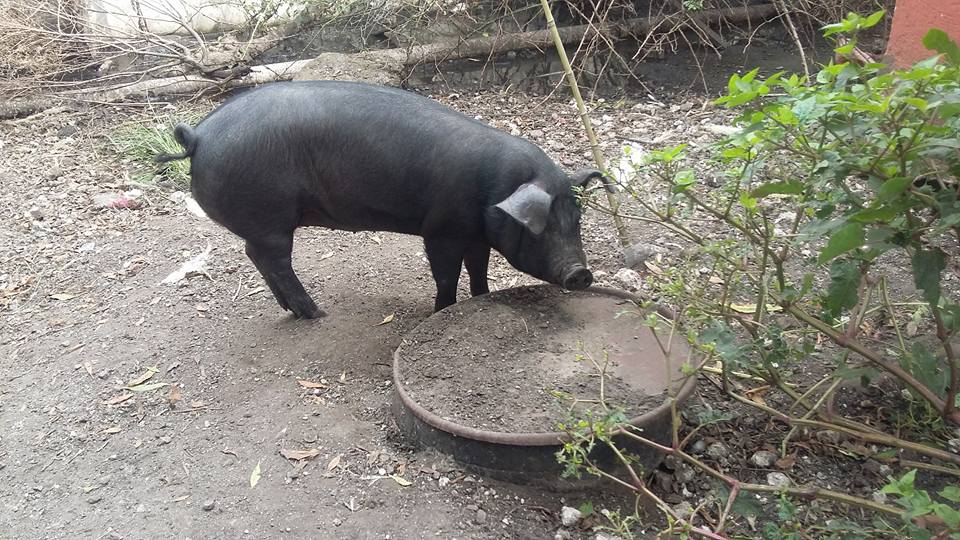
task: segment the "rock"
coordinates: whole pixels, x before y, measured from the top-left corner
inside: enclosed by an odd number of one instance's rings
[[[627,268],[636,269],[642,266],[644,262],[657,254],[659,250],[653,245],[642,243],[636,243],[628,246],[623,251],[625,265]]]
[[[341,519],[339,518],[335,518],[333,521],[333,525],[339,527],[343,523]]]
[[[601,532],[597,533],[593,540],[622,540],[621,536],[611,535],[607,533]]]
[[[483,524],[487,521],[488,517],[487,513],[482,509],[477,509],[475,519],[478,524]]]
[[[702,454],[706,450],[707,446],[704,440],[701,439],[694,442],[691,448],[691,452],[696,455]]]
[[[100,494],[94,494],[87,498],[87,502],[90,504],[94,504],[99,503],[102,499],[102,495]]]
[[[684,483],[683,484],[691,482],[696,476],[696,474],[693,468],[686,464],[680,464],[674,474],[675,479],[680,483]]]
[[[643,280],[639,273],[634,270],[627,268],[622,268],[615,273],[614,278],[617,285],[630,292],[635,292],[642,288]]]
[[[38,221],[43,220],[45,216],[44,212],[37,206],[32,206],[28,211],[28,216],[32,219]]]
[[[721,442],[716,442],[709,445],[706,450],[706,454],[710,457],[716,460],[720,460],[725,458],[729,456],[730,452],[729,448]]]
[[[204,501],[202,505],[202,509],[205,511],[210,511],[214,509],[215,505],[215,500],[210,499],[205,501]]]
[[[663,466],[667,469],[671,471],[675,471],[678,466],[682,464],[682,461],[674,455],[666,455],[663,460]]]
[[[887,500],[887,494],[880,491],[876,491],[871,494],[871,499],[875,502],[881,504],[886,504]]]
[[[656,484],[661,490],[665,492],[669,492],[673,491],[673,476],[668,473],[664,471],[658,470],[654,470],[654,480]]]
[[[779,472],[771,472],[767,474],[767,484],[775,487],[782,488],[789,487],[792,483],[789,477],[783,473]]]
[[[528,137],[533,138],[540,138],[544,136],[544,132],[542,130],[538,129],[533,129],[528,132]]]
[[[749,458],[749,462],[753,465],[760,468],[769,468],[774,465],[777,459],[777,455],[773,452],[761,450],[756,452]]]
[[[893,474],[893,470],[890,466],[885,464],[881,464],[878,470],[878,472],[882,477],[886,478]]]
[[[561,512],[561,523],[566,527],[572,527],[578,524],[581,520],[583,516],[579,510],[571,507],[563,506]]]
[[[63,173],[61,167],[55,165],[50,168],[46,174],[46,177],[50,180],[55,180],[61,177]]]
[[[554,540],[572,540],[572,536],[570,532],[564,529],[558,529],[554,536]]]
[[[159,438],[159,445],[163,445],[171,443],[172,441],[171,437],[167,436],[163,436]]]

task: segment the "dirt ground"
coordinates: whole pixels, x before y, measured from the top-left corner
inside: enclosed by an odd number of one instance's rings
[[[420,239],[390,234],[300,230],[293,261],[307,289],[329,315],[317,321],[296,321],[281,311],[245,255],[240,241],[219,226],[191,214],[168,186],[131,185],[130,168],[112,149],[107,138],[120,124],[171,111],[145,111],[132,107],[99,107],[83,112],[48,115],[0,124],[0,453],[0,538],[552,538],[560,528],[560,507],[592,501],[596,508],[633,509],[632,497],[618,490],[553,493],[485,479],[463,470],[442,455],[409,448],[398,436],[391,415],[391,356],[402,336],[431,314],[434,289]],[[728,118],[676,77],[671,85],[653,84],[649,93],[601,102],[594,118],[608,157],[628,140],[647,147],[684,142],[702,145],[718,136],[711,128]],[[528,137],[569,168],[588,164],[590,154],[569,99],[490,91],[480,93],[432,89],[430,95],[500,128]],[[612,227],[602,215],[586,214],[583,239],[599,285],[617,285],[611,276],[622,266]],[[725,427],[744,456],[769,444],[763,434],[768,427],[747,417]],[[193,276],[171,286],[160,281],[211,245],[207,276]],[[100,192],[140,189],[138,209],[102,209],[92,202]],[[491,263],[491,289],[537,283],[513,270],[498,257]],[[671,240],[655,229],[634,232],[670,257]],[[773,47],[756,59],[776,68],[785,63],[784,47]],[[831,460],[799,465],[811,474],[835,474]],[[122,390],[155,369],[140,393]],[[572,527],[572,538],[593,538],[594,533]],[[287,451],[306,451],[307,460],[286,459]],[[726,73],[736,69],[737,58],[717,69]],[[699,492],[710,485],[695,479],[690,488]],[[212,103],[181,106],[208,110]]]

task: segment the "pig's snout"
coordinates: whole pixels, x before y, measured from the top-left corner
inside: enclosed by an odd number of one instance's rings
[[[575,264],[563,269],[560,285],[565,289],[570,290],[580,290],[585,289],[591,285],[593,280],[592,274],[589,269],[579,264]]]

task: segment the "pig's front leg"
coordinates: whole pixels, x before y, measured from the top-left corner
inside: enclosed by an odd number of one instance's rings
[[[466,250],[466,244],[461,240],[445,238],[424,238],[425,249],[437,289],[435,304],[435,311],[439,311],[444,308],[455,303],[458,281]]]
[[[469,246],[464,256],[464,263],[470,278],[470,287],[471,295],[475,296],[489,293],[487,276],[489,259],[491,247],[485,243],[476,243]]]

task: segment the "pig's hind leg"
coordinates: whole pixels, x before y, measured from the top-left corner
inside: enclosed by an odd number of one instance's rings
[[[246,238],[246,253],[263,277],[281,307],[292,312],[298,318],[312,319],[326,315],[318,307],[305,290],[293,269],[291,260],[293,236],[292,230],[289,234],[278,234],[254,239]]]

